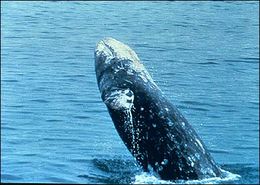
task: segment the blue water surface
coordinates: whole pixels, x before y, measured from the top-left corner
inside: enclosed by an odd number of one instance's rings
[[[94,66],[94,51],[96,43],[104,37],[109,36],[129,45],[138,55],[162,91],[180,110],[199,134],[216,161],[223,169],[242,177],[238,179],[230,179],[227,183],[259,183],[259,31],[259,2],[122,2],[14,2],[1,2],[1,182],[53,182],[76,183],[134,183],[141,171],[119,137],[104,104],[101,100],[96,81]]]

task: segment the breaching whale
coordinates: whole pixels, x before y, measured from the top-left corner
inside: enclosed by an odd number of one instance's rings
[[[159,88],[155,83],[134,51],[128,46],[112,38],[106,38],[97,43],[95,51],[95,68],[97,81],[101,97],[107,108],[117,130],[124,143],[135,158],[138,164],[142,167],[144,171],[150,171],[151,169],[159,175],[161,179],[167,180],[190,179],[200,179],[221,176],[221,170],[215,162],[202,141],[195,131],[177,108],[164,96]]]

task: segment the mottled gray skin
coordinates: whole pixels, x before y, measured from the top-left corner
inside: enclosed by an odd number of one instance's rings
[[[161,91],[152,79],[133,50],[117,40],[110,38],[105,38],[97,44],[95,52],[95,67],[97,80],[102,99],[106,105],[117,130],[124,143],[135,158],[144,171],[148,171],[152,168],[161,178],[167,180],[190,179],[200,179],[221,176],[221,170],[216,164],[204,144],[195,131],[179,111],[169,100],[165,98]]]

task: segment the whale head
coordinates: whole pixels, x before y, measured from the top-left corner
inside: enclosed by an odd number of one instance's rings
[[[128,46],[110,37],[107,37],[98,42],[95,51],[95,66],[97,77],[98,78],[101,73],[113,65],[114,65],[111,72],[115,72],[115,73],[122,69],[126,70],[131,67],[134,69],[139,68],[143,69],[144,67],[140,62],[140,60],[135,52]],[[132,65],[123,65],[127,63]]]
[[[127,94],[134,94],[134,90],[138,83],[147,83],[152,84],[153,87],[157,87],[149,74],[135,52],[128,46],[110,37],[105,38],[98,42],[95,51],[95,68],[98,85],[103,101],[117,106],[113,107],[121,107],[118,100],[128,100]],[[134,99],[131,96],[130,99]],[[123,107],[129,107],[128,105]],[[117,99],[117,101],[114,100]]]
[[[120,42],[115,39],[110,37],[107,37],[98,42],[95,50],[96,64],[98,63],[96,62],[110,62],[108,61],[112,59],[110,58],[115,58],[119,60],[125,60],[140,61],[136,53],[128,46]],[[102,59],[100,58],[101,56],[102,58]]]
[[[118,74],[119,73],[120,74],[125,73],[125,75],[120,75],[125,77],[126,78],[129,76],[134,75],[138,75],[145,82],[151,81],[155,86],[155,84],[153,80],[148,72],[143,65],[135,52],[128,46],[110,37],[107,37],[98,42],[96,46],[95,53],[95,66],[96,76],[99,84],[100,82],[101,76],[105,73],[110,73],[112,78]]]

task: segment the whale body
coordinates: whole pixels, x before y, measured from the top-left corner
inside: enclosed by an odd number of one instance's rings
[[[97,43],[95,51],[95,68],[97,81],[102,99],[106,106],[119,135],[128,149],[145,172],[152,170],[159,175],[161,179],[167,180],[190,179],[200,179],[221,176],[221,170],[216,163],[206,148],[203,142],[192,127],[177,108],[165,97],[160,89],[155,83],[135,52],[128,46],[112,38],[105,38]]]

